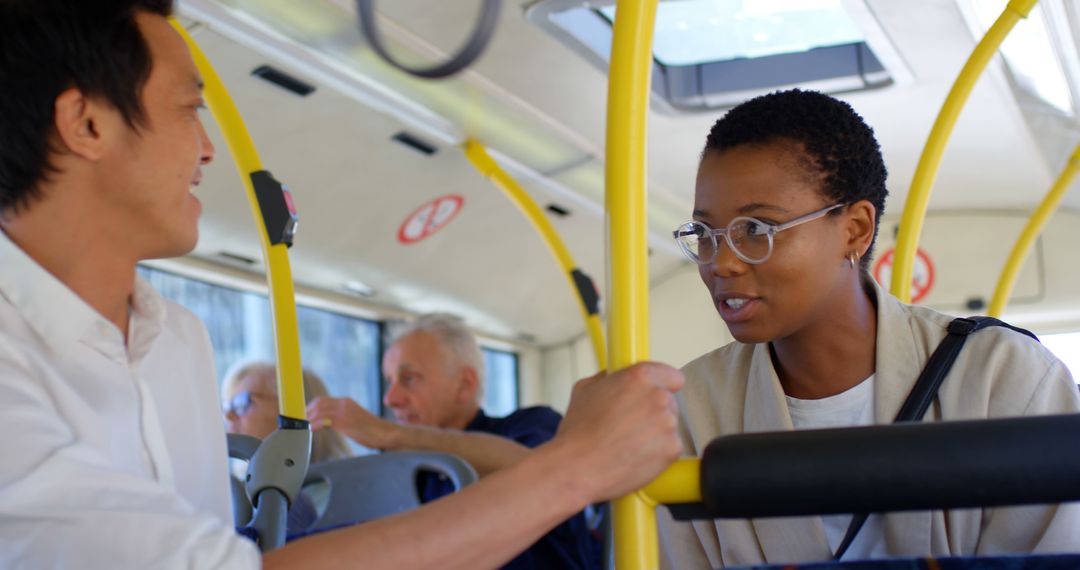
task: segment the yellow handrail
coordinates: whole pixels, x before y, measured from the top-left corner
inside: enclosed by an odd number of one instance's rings
[[[641,491],[642,494],[650,504],[659,505],[700,502],[702,498],[699,458],[685,458],[679,460]]]
[[[975,84],[988,63],[1017,22],[1028,15],[1038,0],[1011,0],[1002,13],[976,47],[963,68],[950,91],[935,122],[917,167],[905,205],[898,234],[891,281],[891,293],[904,302],[910,302],[913,264],[932,187],[936,177],[948,139],[963,108]]]
[[[1080,145],[1078,145],[1068,160],[1067,164],[1026,225],[1017,241],[1012,249],[1000,276],[987,313],[994,317],[1000,317],[1008,301],[1023,263],[1026,259],[1035,241],[1059,206],[1063,198],[1080,171]]]
[[[528,193],[488,154],[484,145],[477,140],[469,138],[463,146],[466,157],[481,174],[491,179],[511,200],[534,226],[546,244],[567,278],[577,300],[589,334],[599,369],[603,370],[607,368],[605,341],[600,316],[595,306],[590,307],[583,295],[574,276],[576,270],[580,273],[569,250],[548,218]]]
[[[265,261],[275,336],[280,414],[288,418],[306,420],[306,409],[304,396],[294,289],[287,246],[283,244],[271,245],[250,174],[264,170],[262,164],[250,135],[236,106],[220,78],[206,56],[180,23],[174,19],[170,19],[171,24],[187,43],[195,63],[203,78],[206,102],[219,125],[245,188],[255,223],[259,233]]]
[[[658,0],[619,0],[616,5],[608,88],[605,179],[605,197],[609,230],[608,246],[609,250],[608,295],[610,306],[608,322],[608,352],[611,369],[617,370],[648,358],[648,285],[645,175],[646,163],[646,132],[651,76],[653,31]],[[656,570],[659,557],[655,507],[639,492],[613,501],[613,516],[616,567],[620,570]]]

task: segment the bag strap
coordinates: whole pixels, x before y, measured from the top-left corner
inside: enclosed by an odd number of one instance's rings
[[[957,318],[950,322],[947,328],[948,333],[931,356],[893,422],[918,422],[923,418],[944,379],[950,370],[970,334],[992,326],[1001,326],[1026,335],[1038,341],[1036,335],[1024,329],[1010,325],[993,317],[975,316],[976,317]],[[853,517],[842,541],[832,558],[837,561],[844,555],[867,520],[869,513],[856,513]]]

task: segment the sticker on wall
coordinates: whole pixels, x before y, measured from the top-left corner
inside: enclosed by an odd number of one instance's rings
[[[912,269],[911,303],[917,303],[928,295],[933,286],[935,278],[935,271],[932,261],[926,252],[918,248]],[[895,248],[889,248],[878,260],[874,265],[873,274],[876,281],[887,289],[891,287],[891,275],[893,267]]]
[[[400,226],[398,234],[398,241],[406,245],[416,243],[425,239],[449,224],[460,211],[464,203],[464,199],[461,195],[452,194],[442,196],[424,204],[411,213]]]

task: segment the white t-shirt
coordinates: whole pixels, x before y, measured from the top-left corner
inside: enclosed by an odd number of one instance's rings
[[[874,403],[874,374],[843,393],[821,399],[807,400],[784,396],[794,429],[820,429],[842,427],[867,426],[875,424]],[[843,556],[843,560],[854,560],[886,557],[883,520],[880,515],[870,515],[853,542]],[[851,514],[821,516],[830,549],[835,552],[846,534],[852,518]]]
[[[231,520],[223,420],[215,384],[212,354],[205,328],[194,315],[157,295],[143,280],[136,283],[127,344],[119,330],[0,233],[0,414],[11,432],[0,443],[0,568],[258,568],[261,562],[253,543],[235,534]]]

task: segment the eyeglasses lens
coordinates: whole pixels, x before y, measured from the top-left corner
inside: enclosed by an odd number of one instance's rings
[[[249,411],[252,401],[251,392],[245,391],[234,396],[226,406],[225,409],[226,414],[232,413],[238,416],[243,416]]]
[[[752,218],[736,218],[727,228],[730,238],[730,244],[741,259],[753,262],[766,259],[770,252],[770,243],[767,225]],[[721,242],[726,240],[723,234],[713,237],[711,229],[699,222],[687,222],[676,231],[676,240],[687,257],[699,264],[711,263],[714,259]]]

